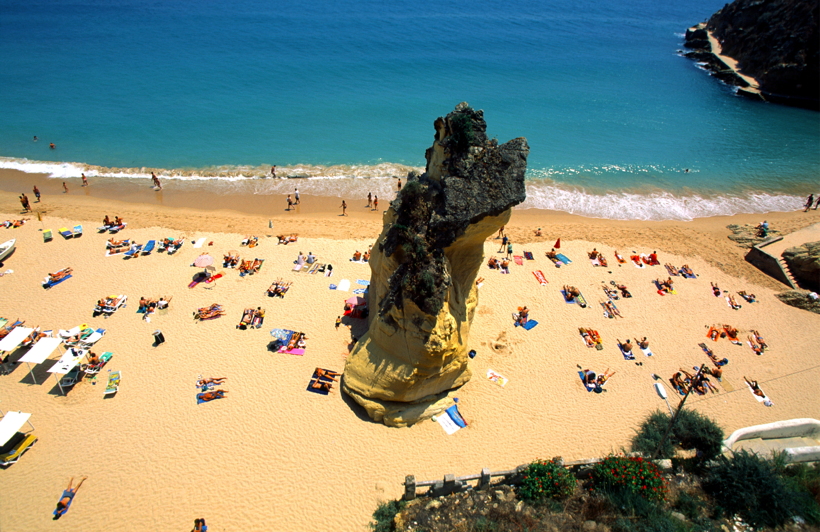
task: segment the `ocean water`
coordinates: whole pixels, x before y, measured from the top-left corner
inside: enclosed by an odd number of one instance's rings
[[[298,182],[303,194],[365,196],[369,191],[389,197],[396,177],[424,167],[424,150],[433,142],[433,121],[464,101],[485,112],[489,134],[502,142],[521,135],[529,140],[528,200],[521,208],[538,207],[612,219],[690,219],[709,215],[794,210],[809,192],[820,193],[820,113],[746,101],[679,54],[686,28],[711,16],[724,0],[594,2],[589,0],[525,1],[513,4],[482,0],[441,2],[315,1],[311,2],[96,0],[0,1],[0,167],[46,172],[57,178],[100,175],[120,179],[143,179],[155,168],[167,187],[209,187],[229,193],[276,194],[291,190],[293,183],[258,179],[276,163],[279,175],[310,176]]]

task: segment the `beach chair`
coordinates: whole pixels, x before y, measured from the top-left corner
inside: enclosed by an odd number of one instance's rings
[[[123,253],[128,257],[133,257],[138,255],[142,252],[143,245],[135,244],[129,249],[130,250]]]
[[[109,230],[112,226],[113,225],[105,225],[98,227],[97,230],[99,233],[103,233]]]
[[[21,432],[17,432],[0,447],[0,465],[7,466],[17,462],[19,459],[38,439],[33,433],[26,434]]]
[[[94,345],[98,341],[102,338],[106,331],[105,329],[98,329],[92,333],[79,341],[79,347],[83,349],[88,349]]]
[[[173,254],[179,250],[185,242],[185,238],[181,238],[178,246],[173,246],[173,245],[168,247],[167,251],[168,255]]]
[[[83,235],[83,229],[82,225],[75,225],[73,229],[73,237],[75,238]]]
[[[149,240],[145,245],[143,249],[142,248],[142,253],[143,255],[147,255],[151,253],[154,249],[156,242],[155,240]]]
[[[49,229],[43,231],[43,236],[44,242],[48,242],[52,240],[53,240],[53,234],[51,229]]]
[[[88,364],[84,369],[86,375],[89,376],[98,374],[100,371],[107,363],[112,357],[114,353],[108,352],[104,352],[99,358],[100,360],[98,364]]]
[[[61,236],[62,236],[66,239],[72,238],[73,236],[73,232],[67,228],[63,227],[58,230]]]
[[[108,382],[105,390],[103,395],[109,395],[117,393],[120,384],[121,378],[121,371],[114,371],[109,374]]]
[[[114,234],[118,233],[121,230],[125,228],[127,224],[126,223],[122,223],[122,224],[116,226],[112,226],[108,228],[109,233]]]
[[[64,388],[69,387],[74,385],[78,382],[81,371],[81,367],[78,365],[73,368],[62,378],[60,382],[60,386]]]

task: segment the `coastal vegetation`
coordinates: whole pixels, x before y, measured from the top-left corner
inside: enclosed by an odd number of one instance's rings
[[[526,466],[517,481],[440,496],[421,497],[411,501],[392,501],[380,504],[370,528],[379,532],[401,531],[430,532],[457,531],[469,532],[556,531],[647,532],[703,532],[729,530],[816,530],[820,523],[820,464],[788,464],[783,454],[764,457],[744,451],[722,456],[719,449],[723,431],[714,421],[696,412],[683,410],[670,434],[670,443],[661,446],[660,455],[673,458],[671,468],[664,469],[648,457],[657,450],[670,418],[661,412],[651,413],[641,425],[633,441],[633,453],[609,455],[591,466],[565,467],[560,459],[536,460]],[[674,458],[680,451],[696,451],[689,461]]]

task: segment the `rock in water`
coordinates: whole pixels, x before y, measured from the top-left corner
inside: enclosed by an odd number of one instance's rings
[[[435,141],[426,153],[426,172],[420,176],[412,176],[384,215],[384,225],[370,260],[372,274],[369,293],[371,311],[369,329],[357,343],[347,360],[342,383],[342,390],[366,409],[369,416],[390,426],[407,426],[438,413],[451,404],[448,393],[470,380],[468,349],[469,332],[478,300],[475,278],[484,259],[483,242],[509,220],[512,207],[526,199],[524,179],[529,148],[525,138],[516,138],[502,145],[487,137],[483,113],[461,103],[452,113],[435,121]]]

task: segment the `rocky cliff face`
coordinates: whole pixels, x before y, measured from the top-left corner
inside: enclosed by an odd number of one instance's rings
[[[741,72],[758,80],[764,100],[820,110],[820,32],[817,27],[820,22],[820,3],[816,0],[735,0],[714,14],[705,26],[720,42],[723,54],[735,59]],[[709,50],[705,32],[692,27],[687,33],[686,46],[703,52]],[[713,72],[725,81],[743,86],[724,72],[725,67],[713,64],[709,58],[700,56],[695,51],[694,58],[709,63]]]
[[[435,121],[435,141],[426,153],[427,171],[420,176],[412,176],[384,216],[384,225],[371,257],[371,279],[369,298],[371,310],[369,330],[359,341],[346,362],[342,390],[364,407],[373,419],[392,426],[405,426],[431,416],[449,406],[448,392],[470,380],[467,351],[470,326],[478,300],[475,280],[483,259],[483,242],[509,220],[512,207],[525,199],[524,175],[529,148],[525,138],[517,138],[499,146],[495,139],[488,139],[483,114],[462,103],[452,113]]]
[[[797,282],[801,287],[816,291],[820,291],[820,242],[809,242],[801,245],[789,248],[783,252],[782,257],[787,263],[791,272]]]

